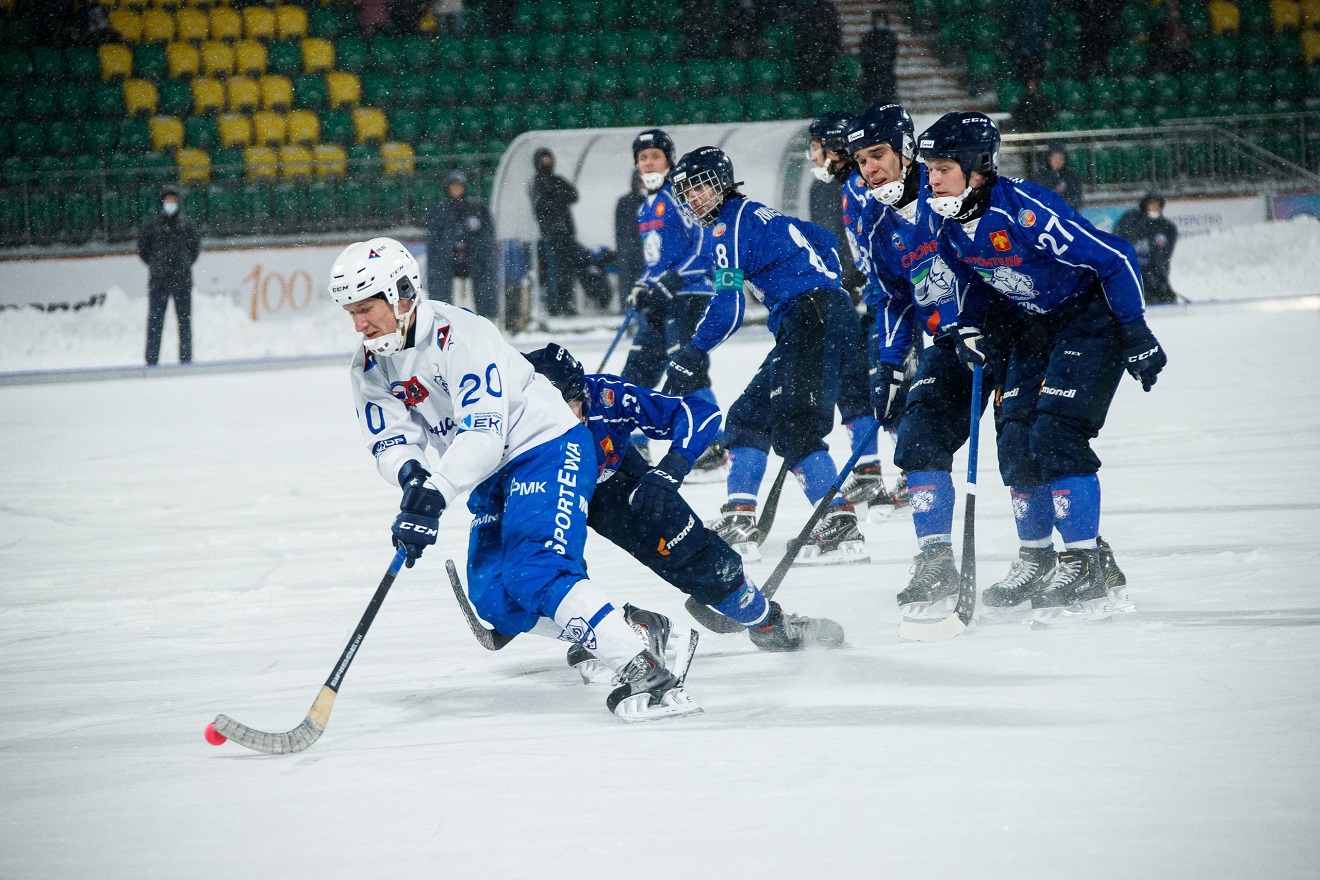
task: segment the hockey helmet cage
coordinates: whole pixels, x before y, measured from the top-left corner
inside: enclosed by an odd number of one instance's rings
[[[722,150],[713,146],[705,146],[685,154],[674,167],[671,176],[675,194],[684,212],[704,226],[713,227],[717,222],[719,211],[727,197],[736,191],[741,182],[735,181],[732,162]],[[697,206],[689,205],[688,196],[699,187],[710,187],[717,196]]]

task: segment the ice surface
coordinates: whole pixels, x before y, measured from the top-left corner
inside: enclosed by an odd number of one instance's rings
[[[847,649],[804,655],[762,655],[743,637],[704,633],[688,685],[706,714],[652,725],[620,725],[603,709],[608,686],[586,687],[564,663],[563,644],[524,636],[496,655],[482,650],[467,630],[446,584],[443,559],[464,555],[466,513],[447,512],[439,545],[400,577],[346,679],[325,735],[308,752],[279,758],[205,744],[201,730],[220,711],[263,730],[286,731],[302,720],[392,556],[387,537],[399,492],[379,479],[357,433],[344,367],[0,387],[0,781],[0,878],[176,878],[659,877],[1312,878],[1320,855],[1320,498],[1320,312],[1265,304],[1157,310],[1150,320],[1172,360],[1150,395],[1126,378],[1098,443],[1106,503],[1104,527],[1139,609],[1113,623],[1037,632],[1025,626],[974,627],[949,643],[902,643],[895,600],[915,551],[908,519],[863,524],[874,564],[791,572],[778,596],[790,611],[829,615],[848,629]],[[610,595],[662,611],[689,626],[680,595],[594,536],[587,547],[592,576]],[[982,587],[1006,571],[1016,549],[1009,505],[997,482],[987,419],[977,529]],[[727,406],[769,346],[764,331],[749,330],[714,354],[717,393]],[[808,506],[790,485],[757,575],[765,578]],[[684,490],[704,515],[714,515],[723,488],[709,485]]]

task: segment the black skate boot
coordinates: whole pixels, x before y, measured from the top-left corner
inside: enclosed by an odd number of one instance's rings
[[[577,642],[570,644],[567,653],[567,662],[569,667],[577,671],[585,684],[592,684],[607,681],[612,677],[612,673],[606,665],[595,657],[589,650]]]
[[[761,560],[759,548],[761,537],[757,524],[756,509],[754,504],[727,503],[721,507],[721,517],[708,523],[708,527],[740,554],[745,563],[755,563]]]
[[[729,461],[729,455],[727,450],[721,442],[715,441],[697,459],[687,478],[686,482],[693,483],[702,483],[722,481],[727,473]]]
[[[1104,582],[1107,589],[1109,606],[1114,613],[1123,613],[1135,611],[1135,604],[1131,599],[1127,589],[1126,575],[1119,569],[1114,560],[1112,547],[1100,536],[1097,540],[1097,547],[1101,552],[1101,559],[1104,565]]]
[[[795,564],[806,565],[825,565],[870,562],[870,556],[865,546],[865,539],[858,526],[855,512],[851,504],[846,503],[829,509],[811,532],[810,543],[803,546],[796,557]]]
[[[656,655],[671,661],[673,652],[669,650],[669,638],[671,630],[671,621],[665,615],[639,608],[630,604],[625,604],[623,608],[625,619],[642,637],[646,642],[649,650]]]
[[[771,652],[791,652],[817,647],[836,648],[842,646],[844,641],[844,632],[839,624],[829,619],[809,617],[791,614],[785,615],[778,603],[770,601],[770,614],[761,625],[747,629],[753,644],[761,650]]]
[[[894,499],[885,486],[880,463],[871,463],[855,467],[842,487],[840,492],[852,506],[867,505],[871,510],[867,513],[893,513]]]
[[[959,588],[959,576],[951,545],[940,544],[926,549],[915,557],[910,584],[896,597],[902,614],[906,619],[917,620],[941,619],[955,609]]]
[[[607,698],[607,708],[621,720],[631,722],[698,713],[703,710],[686,693],[679,678],[666,668],[662,659],[649,649],[635,656],[619,674],[620,685]]]
[[[1126,578],[1113,562],[1112,550],[1105,544],[1094,549],[1068,549],[1059,554],[1056,566],[1047,584],[1031,601],[1033,610],[1033,623],[1046,625],[1067,622],[1107,620],[1115,613],[1134,609],[1126,595]],[[1110,597],[1111,586],[1120,592],[1120,601],[1112,601]]]
[[[1052,548],[1030,548],[1022,547],[1007,576],[984,591],[981,597],[982,616],[987,622],[1006,621],[1018,617],[1028,617],[1031,610],[1031,600],[1048,582],[1058,556]]]
[[[899,478],[891,494],[895,510],[906,508],[909,503],[908,487],[905,473],[900,473]]]

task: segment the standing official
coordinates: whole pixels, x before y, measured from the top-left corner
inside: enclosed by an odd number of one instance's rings
[[[192,362],[191,304],[192,281],[192,267],[198,258],[200,249],[200,235],[191,220],[181,214],[179,188],[169,184],[162,189],[160,212],[142,225],[138,241],[138,254],[149,269],[147,335],[145,361],[151,367],[158,363],[165,314],[170,298],[174,299],[179,335],[179,358],[181,363]]]
[[[432,299],[453,303],[455,279],[466,278],[471,280],[474,307],[477,313],[492,320],[498,316],[500,308],[494,277],[495,250],[494,229],[489,209],[477,199],[468,197],[466,175],[454,170],[445,177],[446,200],[428,210],[426,215],[428,296]]]

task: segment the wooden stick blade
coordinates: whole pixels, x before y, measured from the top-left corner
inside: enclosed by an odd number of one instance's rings
[[[220,713],[213,722],[215,730],[230,740],[251,750],[270,755],[280,755],[300,752],[308,748],[318,740],[324,731],[324,725],[314,720],[310,715],[299,725],[292,730],[284,733],[269,733],[256,730],[240,723],[226,715]]]

